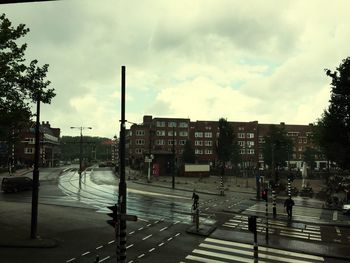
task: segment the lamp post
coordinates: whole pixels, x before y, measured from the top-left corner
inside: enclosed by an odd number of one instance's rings
[[[83,139],[82,130],[85,129],[92,129],[92,127],[85,127],[82,126],[78,127],[69,127],[72,129],[80,129],[80,146],[79,163],[79,183],[81,179],[82,167],[82,160],[83,148],[82,150]]]
[[[37,95],[36,108],[36,119],[35,140],[35,147],[33,177],[32,203],[31,220],[31,231],[30,235],[31,239],[36,239],[37,237],[37,227],[38,205],[38,194],[39,186],[38,188],[39,182],[39,165],[40,143],[40,130],[39,132],[40,124],[40,93],[39,91]]]
[[[172,169],[172,189],[175,189],[175,132],[174,123],[173,125],[173,134],[172,151],[172,155],[173,159],[172,164],[173,162]]]

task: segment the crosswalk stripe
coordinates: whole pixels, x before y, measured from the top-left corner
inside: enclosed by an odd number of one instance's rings
[[[186,259],[195,261],[199,262],[210,263],[228,263],[225,261],[215,260],[201,257],[197,256],[189,255],[186,257]]]
[[[249,263],[253,261],[251,260],[253,259],[247,258],[236,256],[224,254],[209,251],[198,249],[194,249],[193,252],[194,253],[209,256],[225,259],[231,260],[235,260],[241,262],[245,262]]]

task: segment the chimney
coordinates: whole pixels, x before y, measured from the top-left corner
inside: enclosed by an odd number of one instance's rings
[[[284,126],[285,124],[285,122],[280,122],[280,125]]]

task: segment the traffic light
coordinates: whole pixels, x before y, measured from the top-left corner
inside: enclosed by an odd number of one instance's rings
[[[266,201],[267,201],[268,197],[268,189],[264,189],[262,192],[261,198]]]
[[[249,216],[248,219],[248,230],[253,233],[257,232],[256,231],[256,216]]]
[[[117,223],[118,219],[118,215],[119,209],[117,205],[115,203],[115,205],[107,207],[109,209],[113,212],[111,213],[106,214],[111,217],[112,217],[112,220],[107,220],[107,223],[113,227],[115,227]]]

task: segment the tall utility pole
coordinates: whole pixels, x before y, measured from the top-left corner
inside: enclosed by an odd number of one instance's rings
[[[92,129],[92,127],[85,127],[82,126],[78,127],[69,127],[72,129],[80,129],[80,146],[79,163],[79,183],[82,181],[80,181],[81,179],[82,168],[83,150],[83,137],[82,130],[85,129]]]
[[[175,189],[175,132],[174,125],[175,125],[173,122],[173,134],[172,151],[172,155],[173,159],[172,164],[173,162],[172,169],[172,189]]]
[[[30,235],[31,239],[36,239],[37,237],[37,227],[38,205],[38,194],[39,186],[38,188],[39,182],[39,165],[40,143],[40,130],[39,132],[40,126],[40,92],[38,92],[37,97],[36,121],[35,138],[35,149],[34,160],[33,179],[32,200],[31,224],[31,231]]]
[[[126,217],[125,219],[127,203],[126,196],[126,190],[127,188],[125,178],[125,121],[126,123],[125,116],[125,66],[122,66],[121,71],[121,106],[120,141],[119,147],[120,169],[120,174],[118,203],[120,204],[120,209],[121,217],[120,221],[119,244],[119,254],[117,250],[117,262],[126,263]]]

